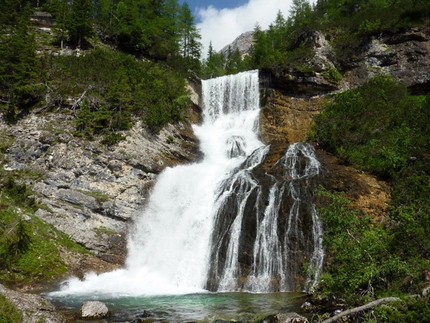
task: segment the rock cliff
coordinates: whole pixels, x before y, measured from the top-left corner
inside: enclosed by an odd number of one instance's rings
[[[143,208],[147,196],[158,174],[166,167],[198,159],[199,154],[196,140],[189,122],[166,126],[158,135],[153,135],[145,131],[140,122],[136,122],[132,129],[124,132],[126,140],[113,147],[107,147],[98,140],[90,141],[73,135],[74,129],[73,117],[68,112],[58,113],[32,114],[12,126],[2,123],[0,127],[4,130],[4,135],[14,140],[6,152],[5,157],[8,161],[3,168],[8,171],[17,170],[33,173],[27,181],[34,191],[37,199],[43,206],[36,211],[37,216],[69,235],[73,240],[82,245],[107,262],[119,264],[123,263],[126,253],[126,235],[128,226]]]
[[[389,75],[406,84],[412,94],[426,94],[430,92],[430,27],[421,27],[401,31],[397,33],[387,33],[369,41],[361,46],[356,56],[346,59],[338,56],[322,34],[316,31],[306,42],[316,54],[306,62],[309,70],[305,73],[296,68],[284,68],[264,69],[260,71],[260,79],[262,112],[260,120],[261,138],[266,143],[271,144],[271,150],[263,167],[270,168],[283,154],[291,142],[305,141],[313,123],[313,119],[323,108],[325,100],[329,100],[330,94],[360,86],[376,75]],[[321,149],[317,149],[317,154],[325,170],[324,182],[326,187],[333,190],[346,192],[355,205],[365,213],[379,220],[384,216],[390,199],[389,186],[376,178],[347,166]],[[342,69],[343,74],[333,78],[336,66]]]
[[[378,37],[367,41],[360,46],[354,56],[346,56],[335,52],[322,33],[316,32],[307,39],[307,44],[316,54],[305,62],[306,72],[298,68],[289,67],[270,69],[262,69],[261,74],[261,86],[267,88],[273,88],[285,95],[304,98],[321,95],[325,95],[333,92],[347,90],[361,85],[374,76],[379,75],[389,75],[406,84],[413,94],[427,94],[430,90],[430,27],[425,27],[407,29],[396,33],[383,33]],[[343,73],[340,76],[338,69]]]

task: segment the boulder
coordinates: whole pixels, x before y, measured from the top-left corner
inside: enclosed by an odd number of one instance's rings
[[[88,301],[84,302],[81,308],[81,317],[84,318],[103,318],[108,316],[109,315],[109,311],[107,306],[103,303],[99,301]]]

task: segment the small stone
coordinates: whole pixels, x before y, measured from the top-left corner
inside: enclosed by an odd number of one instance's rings
[[[290,313],[281,313],[274,315],[269,316],[264,319],[263,322],[272,323],[309,323],[309,321],[304,317],[296,313],[292,312]]]
[[[312,309],[312,304],[310,302],[306,302],[301,305],[301,309],[306,312],[310,312]]]
[[[84,302],[81,308],[81,317],[84,318],[103,318],[108,316],[109,312],[108,308],[104,303],[97,301],[87,301],[85,302]]]

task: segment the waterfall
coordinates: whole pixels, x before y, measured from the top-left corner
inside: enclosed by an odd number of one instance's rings
[[[293,143],[278,161],[267,169],[262,169],[262,163],[269,152],[269,146],[260,147],[232,172],[229,178],[223,181],[218,189],[214,229],[212,234],[211,261],[208,278],[207,288],[211,290],[224,291],[242,291],[259,292],[292,291],[299,289],[303,284],[307,290],[314,287],[321,271],[324,254],[322,246],[322,229],[316,210],[313,196],[316,186],[316,181],[321,169],[312,146],[301,143]],[[307,261],[310,274],[304,272],[302,263]],[[304,282],[298,281],[301,276]]]
[[[297,290],[297,277],[305,275],[302,270],[301,262],[308,260],[313,270],[313,276],[304,277],[308,286],[312,286],[315,282],[322,265],[321,227],[315,209],[310,182],[320,173],[320,166],[311,146],[299,143],[291,145],[283,157],[268,169],[262,170],[262,165],[271,150],[258,139],[259,119],[259,90],[258,71],[250,71],[231,76],[202,81],[204,106],[203,125],[194,126],[194,131],[199,140],[204,157],[200,163],[167,168],[159,177],[146,206],[129,237],[126,268],[100,275],[88,274],[84,281],[69,279],[60,293],[107,293],[117,295],[183,294],[207,290],[216,291],[241,291],[264,292]]]

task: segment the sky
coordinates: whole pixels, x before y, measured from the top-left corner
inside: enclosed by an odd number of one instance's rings
[[[262,29],[266,29],[274,21],[279,10],[283,13],[284,17],[288,17],[291,0],[192,0],[186,0],[194,15],[197,28],[199,29],[202,37],[201,43],[203,44],[202,57],[206,58],[209,45],[211,41],[214,50],[218,51],[233,41],[242,33],[253,30],[257,22]]]

